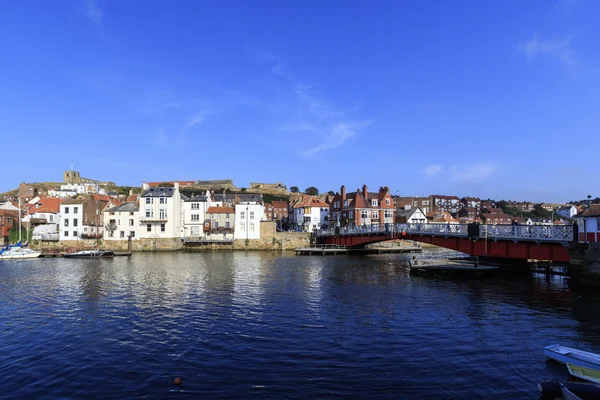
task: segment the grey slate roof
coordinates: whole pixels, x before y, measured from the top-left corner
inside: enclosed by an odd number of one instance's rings
[[[193,202],[205,202],[208,200],[208,196],[204,195],[193,195],[188,198],[184,199],[184,201]],[[182,196],[183,198],[183,195]]]
[[[413,208],[409,209],[400,209],[396,210],[395,216],[398,217],[406,217],[407,219],[411,217],[416,211],[419,208]]]
[[[118,206],[110,208],[104,212],[132,212],[139,211],[139,208],[136,202],[125,202]]]
[[[143,192],[141,196],[142,197],[172,197],[175,189],[174,187],[151,187]]]

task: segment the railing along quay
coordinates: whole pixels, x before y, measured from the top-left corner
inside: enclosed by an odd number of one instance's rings
[[[453,237],[470,237],[469,224],[435,224],[389,224],[341,227],[319,230],[315,233],[317,237],[338,236],[353,236],[369,234],[384,234],[392,236],[404,233],[412,235]],[[562,226],[512,225],[475,225],[479,231],[477,235],[479,239],[526,241],[547,242],[569,242],[573,240],[573,227],[569,225]]]

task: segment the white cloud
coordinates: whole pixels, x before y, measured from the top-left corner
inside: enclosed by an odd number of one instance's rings
[[[469,165],[461,165],[457,164],[451,167],[450,172],[450,179],[452,182],[466,184],[478,184],[482,183],[491,177],[497,170],[497,166],[492,162],[485,162]]]
[[[335,105],[318,91],[316,85],[299,82],[287,67],[289,62],[263,50],[260,54],[260,58],[272,64],[271,72],[281,78],[285,80],[295,99],[293,104],[288,111],[288,116],[291,120],[284,123],[282,130],[290,132],[304,132],[310,134],[306,137],[312,138],[317,144],[299,153],[306,157],[311,157],[320,152],[334,149],[341,146],[346,142],[357,135],[365,128],[370,125],[373,121],[352,117],[360,109],[360,103],[347,107],[343,107]]]
[[[94,24],[98,26],[102,26],[103,19],[104,13],[100,8],[95,0],[81,0],[81,6],[77,9],[82,15],[91,20]]]
[[[428,177],[433,177],[439,174],[442,170],[442,166],[438,164],[432,164],[422,169],[422,173]]]
[[[557,38],[545,40],[540,39],[539,35],[535,35],[532,39],[526,42],[519,43],[517,47],[519,51],[525,54],[528,60],[532,60],[540,56],[546,56],[554,58],[569,66],[574,66],[579,64],[574,51],[571,46],[570,39],[568,38]]]
[[[310,157],[319,152],[335,148],[340,146],[345,142],[354,136],[362,129],[371,124],[371,121],[362,121],[360,122],[339,122],[334,125],[326,132],[324,140],[321,143],[314,147],[301,153],[303,156]]]

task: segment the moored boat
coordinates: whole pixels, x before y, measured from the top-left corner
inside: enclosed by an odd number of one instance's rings
[[[0,249],[0,259],[26,259],[37,258],[41,256],[41,251],[36,251],[28,248],[24,248],[20,246],[12,246],[12,247]]]
[[[575,365],[567,363],[567,367],[571,375],[577,378],[597,384],[600,384],[600,369],[588,368],[583,366]]]
[[[600,355],[593,353],[567,347],[564,346],[558,345],[551,345],[544,348],[544,354],[549,358],[561,363],[574,365],[596,370],[600,370]]]
[[[110,258],[114,257],[114,251],[98,250],[84,250],[72,253],[68,253],[63,256],[66,258]]]
[[[572,400],[576,399],[593,400],[600,400],[600,386],[591,383],[583,382],[569,382],[545,381],[537,385],[539,392],[546,398],[561,398]]]

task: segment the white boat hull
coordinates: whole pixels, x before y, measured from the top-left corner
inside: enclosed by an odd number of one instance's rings
[[[593,353],[558,345],[552,345],[544,348],[544,354],[549,358],[564,364],[570,364],[596,370],[600,370],[600,355]]]
[[[31,252],[19,252],[13,253],[11,252],[0,255],[0,260],[5,260],[10,259],[8,260],[21,259],[26,259],[37,258],[41,256],[41,252],[33,251]]]

